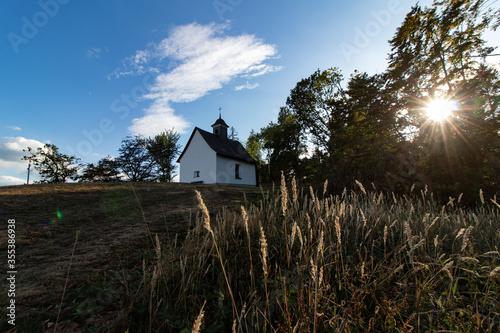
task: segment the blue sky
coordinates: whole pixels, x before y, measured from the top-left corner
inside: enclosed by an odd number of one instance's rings
[[[23,184],[26,178],[26,162],[21,160],[23,148],[40,146],[47,142],[55,144],[62,152],[80,157],[84,163],[94,162],[108,155],[117,156],[121,141],[128,135],[137,134],[152,136],[165,129],[173,128],[182,134],[180,144],[185,144],[194,126],[209,130],[221,106],[223,119],[237,130],[240,140],[245,141],[251,129],[258,130],[276,119],[278,111],[297,82],[319,69],[339,67],[347,78],[355,69],[372,74],[385,71],[390,39],[415,1],[397,0],[312,1],[188,0],[87,0],[42,0],[38,1],[2,1],[0,5],[0,113],[0,185]],[[424,6],[432,1],[420,1]]]

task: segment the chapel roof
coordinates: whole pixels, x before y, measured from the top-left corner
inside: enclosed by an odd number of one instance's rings
[[[256,163],[256,162],[245,149],[240,142],[226,138],[227,139],[222,138],[218,135],[213,134],[197,127],[196,126],[184,149],[177,161],[178,163],[182,157],[187,149],[194,135],[197,130],[205,141],[218,155],[243,161],[249,163]],[[225,125],[225,123],[222,119],[218,119],[223,121]]]
[[[227,128],[229,127],[221,117],[219,115],[219,117],[213,125],[210,126],[213,127],[219,125],[225,126]]]

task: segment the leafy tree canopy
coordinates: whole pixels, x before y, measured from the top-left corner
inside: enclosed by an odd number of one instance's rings
[[[120,175],[119,164],[115,159],[110,156],[109,156],[98,161],[96,165],[92,163],[87,164],[86,168],[84,169],[83,174],[79,178],[80,181],[85,182],[111,182],[120,181],[122,176]]]
[[[58,147],[53,144],[45,144],[45,145],[34,150],[30,146],[29,148],[22,150],[30,155],[25,155],[22,159],[28,161],[38,172],[42,178],[41,183],[63,183],[70,179],[74,180],[78,177],[77,173],[79,169],[79,159],[74,156],[65,155],[60,152]]]
[[[414,5],[390,42],[389,67],[385,73],[373,75],[355,72],[346,80],[338,68],[319,70],[297,83],[290,93],[276,123],[271,123],[253,136],[261,141],[262,152],[267,151],[267,162],[270,167],[269,175],[284,170],[287,175],[295,175],[311,182],[329,178],[340,190],[357,180],[390,190],[409,189],[413,184],[430,186],[446,198],[463,193],[470,197],[477,194],[480,188],[494,192],[500,184],[500,73],[485,63],[486,58],[495,50],[487,45],[483,37],[485,30],[498,28],[500,21],[500,11],[491,9],[487,0],[444,0],[435,2],[429,7]],[[427,112],[431,104],[438,101],[455,107],[443,120],[432,119]]]
[[[119,156],[117,160],[121,169],[126,175],[129,181],[137,182],[142,181],[151,181],[155,180],[154,169],[154,162],[147,148],[147,139],[139,135],[134,136],[129,136],[122,140],[122,144],[119,150]]]
[[[181,146],[178,143],[180,135],[172,129],[171,130],[165,131],[155,136],[156,137],[145,139],[146,147],[151,159],[154,163],[157,170],[158,180],[162,182],[170,182],[174,176],[173,171],[174,173],[176,167],[175,160],[180,151]]]

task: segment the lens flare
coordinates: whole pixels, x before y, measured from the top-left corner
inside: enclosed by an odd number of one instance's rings
[[[456,102],[452,100],[442,99],[436,99],[429,102],[426,107],[426,114],[429,119],[436,122],[442,122],[452,115],[453,112],[456,111],[458,106]]]
[[[62,221],[63,217],[63,216],[62,212],[58,209],[56,212],[56,218],[51,219],[49,222],[44,223],[44,225],[53,225],[57,224]]]

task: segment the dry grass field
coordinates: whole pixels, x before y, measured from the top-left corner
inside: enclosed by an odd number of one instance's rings
[[[118,318],[125,285],[128,280],[120,275],[141,268],[143,259],[149,259],[151,255],[146,230],[163,238],[183,238],[189,227],[193,225],[198,210],[194,190],[200,189],[214,213],[225,207],[238,207],[243,201],[243,192],[255,197],[259,192],[257,188],[243,187],[198,186],[183,184],[131,183],[115,183],[111,184],[47,184],[5,187],[0,188],[0,215],[3,221],[0,227],[0,245],[7,244],[7,219],[16,219],[16,265],[17,273],[16,290],[17,316],[16,321],[18,332],[32,332],[53,331],[62,297],[77,231],[79,235],[75,249],[61,315],[59,320],[61,331],[98,331],[109,326]],[[3,289],[0,295],[1,312],[0,331],[4,332],[12,328],[5,320],[7,291]],[[0,261],[2,268],[6,268],[7,254],[6,245],[2,245]],[[4,281],[6,269],[2,269],[1,276]]]
[[[281,186],[266,189],[172,184],[75,184],[5,187],[0,190],[0,210],[4,219],[15,219],[17,234],[17,332],[358,332],[497,332],[500,328],[500,207],[494,198],[483,198],[479,193],[477,206],[465,206],[460,198],[452,198],[445,204],[437,203],[424,188],[400,196],[366,188],[361,184],[336,196],[328,194],[327,188],[301,188],[283,181]],[[5,318],[6,292],[0,298]],[[6,227],[2,224],[1,241],[5,245]],[[11,328],[2,322],[2,330]]]

